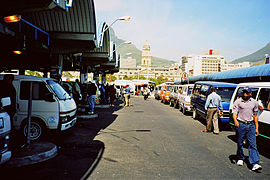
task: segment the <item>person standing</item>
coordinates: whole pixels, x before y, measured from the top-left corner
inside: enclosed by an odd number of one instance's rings
[[[125,96],[124,94],[125,98],[125,106],[130,106],[130,97],[131,99],[130,93],[131,89],[128,84],[127,87],[125,89]]]
[[[249,146],[248,144],[249,156],[249,161],[252,166],[252,171],[262,170],[262,166],[258,164],[260,159],[256,143],[256,138],[259,134],[258,125],[258,112],[259,106],[257,101],[252,98],[251,99],[252,92],[250,87],[246,86],[243,90],[243,96],[235,101],[233,105],[233,118],[236,130],[237,136],[237,165],[242,166],[243,166],[244,159],[244,155],[243,146],[245,138],[247,139]]]
[[[216,89],[213,87],[212,86],[210,90],[210,94],[207,98],[205,105],[205,110],[207,110],[206,123],[207,123],[206,128],[207,129],[202,131],[205,132],[211,132],[212,128],[212,124],[214,128],[214,132],[213,133],[217,135],[219,134],[218,119],[218,114],[223,112],[222,111],[221,98],[216,92]]]
[[[113,106],[114,104],[115,98],[116,90],[114,86],[115,85],[111,85],[109,88],[110,90],[109,91],[110,101],[110,105]]]
[[[87,89],[88,93],[88,100],[90,108],[90,112],[87,113],[89,114],[94,114],[94,110],[95,104],[96,94],[97,88],[95,84],[91,82],[90,83],[88,86],[88,91]]]

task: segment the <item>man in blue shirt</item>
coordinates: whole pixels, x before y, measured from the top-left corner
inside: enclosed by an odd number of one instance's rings
[[[218,119],[218,115],[220,109],[221,113],[222,113],[221,97],[216,93],[216,89],[213,87],[212,86],[210,90],[210,94],[207,98],[205,105],[205,110],[207,110],[207,114],[206,121],[207,125],[206,126],[206,130],[203,130],[203,132],[211,132],[212,127],[212,123],[214,127],[214,131],[213,133],[217,135],[219,134]]]

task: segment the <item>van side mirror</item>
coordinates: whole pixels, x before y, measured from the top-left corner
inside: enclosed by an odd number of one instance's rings
[[[45,101],[50,102],[55,102],[55,98],[54,100],[53,95],[52,93],[47,93],[49,94],[45,94],[44,99]]]
[[[1,103],[2,107],[8,106],[11,105],[11,101],[10,97],[4,97],[6,98],[1,98]]]

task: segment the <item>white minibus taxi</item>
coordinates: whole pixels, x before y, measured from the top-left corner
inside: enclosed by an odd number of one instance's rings
[[[230,107],[230,125],[234,125],[232,117],[232,112],[233,104],[237,99],[243,95],[242,91],[244,87],[249,86],[252,90],[252,98],[258,101],[260,106],[261,106],[265,109],[262,111],[259,110],[258,117],[259,115],[259,135],[265,138],[270,139],[270,82],[255,82],[253,83],[242,83],[238,84],[237,88],[236,88],[231,100]]]
[[[48,78],[44,78],[32,76],[19,75],[15,75],[14,78],[13,85],[16,91],[16,113],[13,119],[13,125],[15,130],[21,130],[25,136],[27,135],[28,105],[30,90],[30,82],[32,82],[33,89],[32,104],[32,116],[31,129],[30,136],[31,140],[36,140],[43,136],[46,130],[57,130],[62,131],[71,128],[76,122],[77,118],[76,114],[77,108],[75,102],[56,80]],[[0,77],[0,81],[5,76],[1,74]]]

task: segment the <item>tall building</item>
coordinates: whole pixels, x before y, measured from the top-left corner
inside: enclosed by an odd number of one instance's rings
[[[118,73],[115,73],[117,79],[122,79],[126,76],[133,76],[139,78],[139,76],[143,76],[147,78],[147,79],[152,78],[156,78],[160,76],[166,77],[170,80],[179,79],[181,76],[181,72],[179,63],[176,63],[169,67],[163,67],[165,66],[159,67],[154,67],[152,66],[150,48],[148,41],[147,40],[143,47],[142,52],[141,61],[141,65],[136,67],[136,63],[135,65],[136,60],[131,58],[125,59],[121,59],[120,62],[120,68]]]
[[[144,46],[143,45],[142,53],[141,66],[141,70],[145,70],[146,69],[151,70],[151,59],[150,50],[150,46],[147,40],[146,41],[146,42]]]
[[[181,70],[184,72],[188,73],[189,76],[195,76],[203,74],[207,74],[211,73],[220,72],[221,70],[221,64],[224,64],[224,57],[219,54],[219,51],[214,51],[210,49],[208,52],[203,53],[203,55],[194,55],[184,56],[182,57]]]

